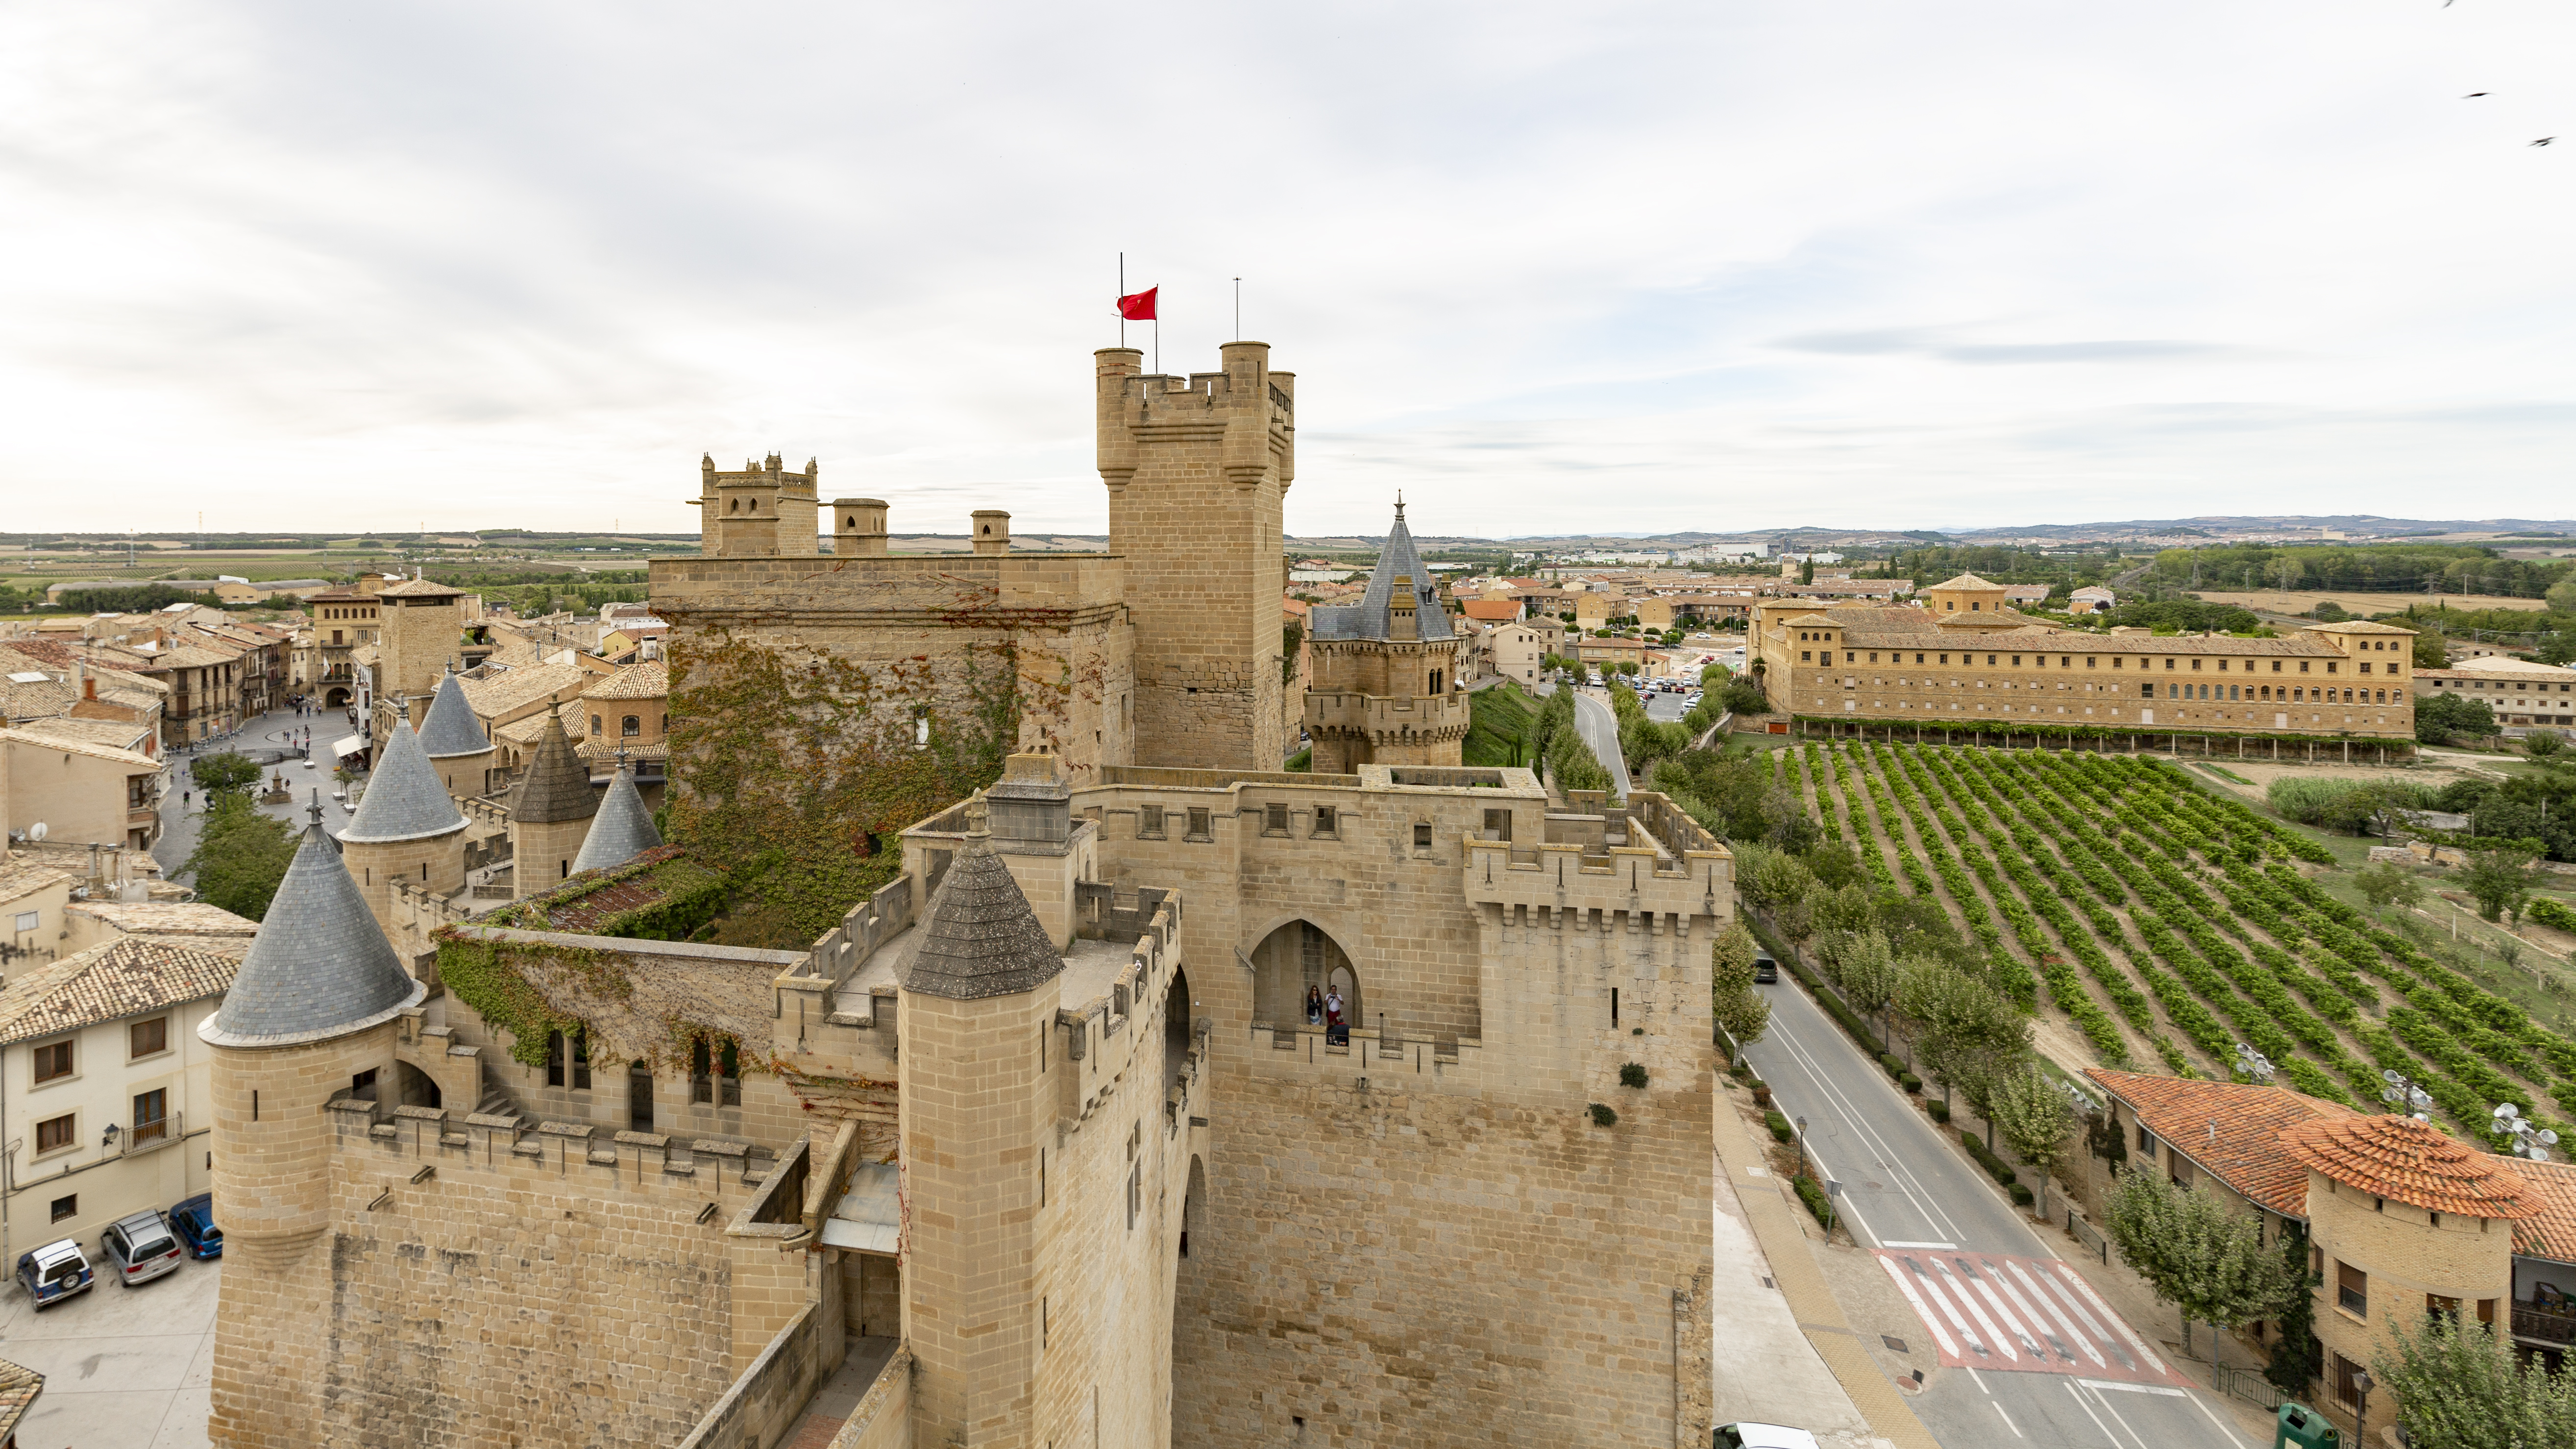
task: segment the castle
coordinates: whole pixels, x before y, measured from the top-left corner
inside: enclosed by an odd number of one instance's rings
[[[965,800],[847,843],[891,877],[802,950],[702,940],[729,864],[659,840],[624,771],[601,798],[549,738],[506,799],[475,795],[478,758],[440,699],[394,729],[346,837],[308,833],[231,996],[211,1023],[216,1201],[236,1258],[219,1310],[211,1435],[221,1445],[775,1445],[813,1418],[827,1382],[860,1385],[830,1412],[835,1446],[1700,1444],[1709,1436],[1713,1074],[1709,946],[1734,909],[1731,855],[1660,796],[1554,798],[1528,770],[1461,767],[1452,641],[1401,524],[1355,617],[1318,624],[1320,700],[1287,699],[1278,626],[1282,498],[1294,475],[1294,386],[1260,343],[1232,343],[1215,373],[1148,377],[1133,349],[1098,353],[1095,420],[1112,537],[1101,554],[1012,553],[1005,514],[978,512],[969,557],[891,556],[882,502],[814,499],[814,472],[702,470],[705,553],[652,563],[654,607],[671,621],[673,818],[776,774],[837,790],[839,760],[942,760],[993,721],[999,778]],[[450,883],[506,835],[522,899],[485,912]],[[720,703],[765,729],[772,759],[691,717]],[[1301,714],[1317,742],[1313,771],[1281,768]],[[1348,1030],[1310,1020],[1308,994],[1333,988]]]

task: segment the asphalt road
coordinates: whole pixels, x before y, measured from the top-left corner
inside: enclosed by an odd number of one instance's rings
[[[1614,784],[1613,797],[1623,799],[1630,794],[1633,788],[1619,743],[1616,717],[1607,703],[1589,692],[1577,691],[1575,707],[1577,729],[1584,741],[1611,776]]]
[[[1807,1119],[1807,1150],[1826,1178],[1843,1182],[1845,1221],[1864,1247],[1944,1250],[2044,1259],[2056,1256],[2022,1216],[1901,1092],[1784,972],[1781,984],[1767,989],[1773,1008],[1769,1031],[1747,1054],[1786,1116]],[[1960,1368],[1940,1370],[1913,1402],[1917,1415],[1947,1449],[2020,1449],[2247,1449],[2247,1441],[2226,1426],[2198,1388],[2117,1382],[2108,1374]],[[1927,1322],[1927,1339],[1940,1330]]]

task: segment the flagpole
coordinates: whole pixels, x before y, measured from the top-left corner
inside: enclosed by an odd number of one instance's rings
[[[1234,278],[1235,326],[1236,340],[1240,341],[1244,338],[1240,319],[1241,313],[1241,280],[1239,276]]]
[[[1123,250],[1118,255],[1118,295],[1123,299],[1125,292]],[[1124,336],[1125,310],[1123,305],[1118,309],[1120,314],[1119,345],[1124,349]]]

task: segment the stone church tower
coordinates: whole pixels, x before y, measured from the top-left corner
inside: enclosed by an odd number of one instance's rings
[[[1458,766],[1469,725],[1468,697],[1457,689],[1460,642],[1407,528],[1400,500],[1391,531],[1360,604],[1310,610],[1312,678],[1305,699],[1305,724],[1314,749],[1312,768],[1317,773],[1352,773],[1362,764]]]
[[[216,1444],[287,1447],[320,1442],[329,1414],[320,1368],[330,1323],[315,1307],[333,1301],[334,1250],[324,1239],[333,1222],[336,1193],[348,1189],[331,1167],[340,1127],[328,1105],[336,1095],[391,1096],[396,1078],[398,1017],[424,997],[426,989],[406,973],[331,841],[320,828],[318,799],[310,826],[223,1005],[198,1033],[213,1049],[210,1073],[215,1209],[233,1271],[225,1275],[217,1321],[209,1432]]]
[[[1285,733],[1281,614],[1283,497],[1294,478],[1294,375],[1269,370],[1267,343],[1237,341],[1221,347],[1223,371],[1179,377],[1142,374],[1142,352],[1118,347],[1096,352],[1097,461],[1110,504],[1110,551],[1125,559],[1125,594],[1134,628],[1134,759],[1152,766],[1276,771],[1284,760]]]

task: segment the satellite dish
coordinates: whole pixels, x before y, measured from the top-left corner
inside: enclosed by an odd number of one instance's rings
[[[47,838],[49,831],[48,825],[44,822],[39,821],[32,824],[27,828],[26,837],[30,842],[40,842]]]
[[[2556,1145],[2560,1140],[2558,1135],[2552,1130],[2545,1129],[2537,1134],[2536,1140],[2545,1147]]]
[[[2515,1104],[2507,1102],[2494,1107],[2492,1115],[2498,1119],[2509,1121],[2519,1116],[2519,1109]]]

